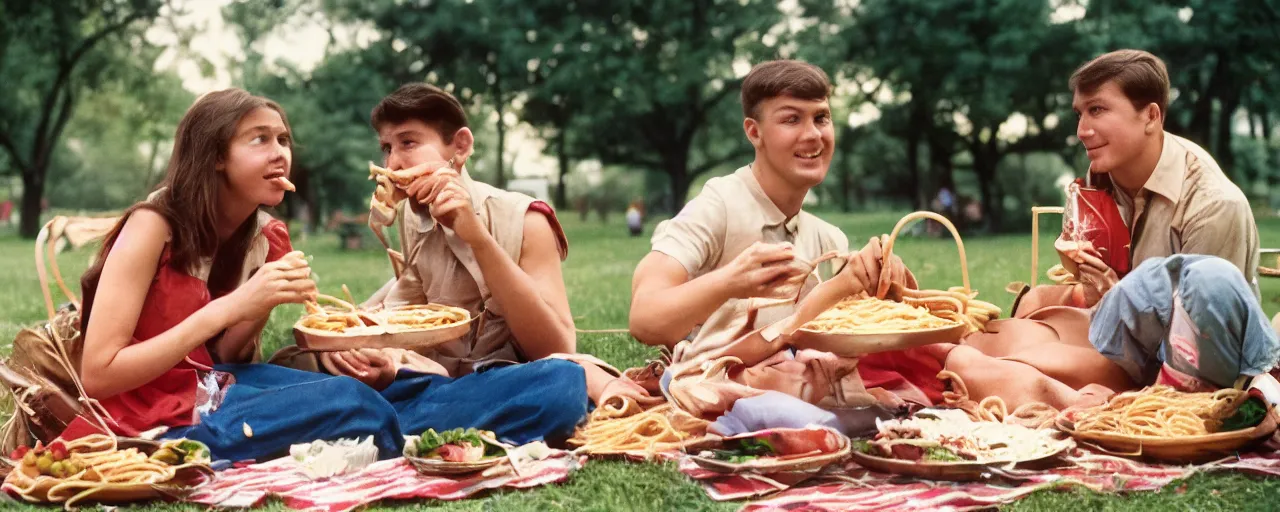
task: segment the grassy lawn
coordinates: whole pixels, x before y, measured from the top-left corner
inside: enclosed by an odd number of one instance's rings
[[[734,510],[738,503],[712,503],[699,488],[668,465],[592,461],[563,484],[519,492],[497,492],[461,502],[416,502],[376,509],[499,510]],[[608,224],[579,221],[576,215],[566,215],[563,220],[572,246],[565,273],[570,300],[579,329],[625,328],[629,305],[630,278],[635,264],[648,250],[648,237],[628,237],[618,215]],[[1269,503],[1280,494],[1280,480],[1263,480],[1237,475],[1206,475],[1172,485],[1158,493],[1117,496],[1081,491],[1038,493],[1008,508],[1016,510],[1271,510]],[[45,313],[33,264],[32,244],[8,233],[0,236],[0,330],[0,354],[7,354],[9,342],[22,326],[41,320]],[[1010,281],[1025,281],[1029,276],[1030,238],[1029,234],[966,239],[971,285],[986,299],[1008,309],[1014,297],[1003,290]],[[334,236],[321,236],[295,242],[298,248],[311,254],[321,290],[338,296],[344,283],[358,299],[368,296],[390,277],[389,265],[379,251],[341,252]],[[925,287],[942,288],[961,284],[961,272],[954,243],[950,239],[902,238],[895,248]],[[578,348],[620,367],[637,366],[658,353],[624,334],[581,334]],[[850,235],[853,244],[859,247],[868,235],[890,231],[900,213],[825,215]],[[276,309],[265,332],[267,354],[291,341],[290,326],[301,313],[300,305]],[[91,249],[63,253],[59,258],[64,275],[78,277],[87,264]],[[1280,312],[1280,279],[1263,281],[1263,304],[1270,316]],[[1259,225],[1263,247],[1280,247],[1280,219],[1260,219]],[[1041,246],[1042,270],[1055,261],[1050,236]],[[138,509],[200,510],[204,507],[152,505]],[[0,502],[0,509],[42,510],[38,508]],[[284,509],[276,502],[271,509]]]

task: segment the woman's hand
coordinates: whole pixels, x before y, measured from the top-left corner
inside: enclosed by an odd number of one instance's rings
[[[318,293],[314,281],[310,279],[311,271],[309,265],[301,251],[292,251],[278,260],[265,264],[246,282],[224,297],[232,312],[232,324],[241,322],[266,318],[276,306],[288,303],[301,303],[315,299]]]

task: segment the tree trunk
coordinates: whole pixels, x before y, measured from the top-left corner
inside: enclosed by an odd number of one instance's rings
[[[911,198],[914,208],[918,210],[926,208],[927,201],[920,178],[920,157],[919,153],[921,117],[919,101],[913,98],[907,136],[907,163],[910,179],[915,196]]]
[[[497,128],[497,163],[495,183],[495,187],[502,189],[506,189],[505,166],[505,137],[506,129],[504,117],[505,111],[505,102],[502,87],[501,78],[501,74],[494,70],[494,83],[492,87],[496,110],[498,115]]]
[[[497,162],[495,182],[495,187],[502,189],[506,189],[505,169],[505,134],[506,130],[505,123],[503,119],[504,107],[499,103],[498,108],[497,143]]]
[[[562,126],[558,131],[556,138],[557,153],[559,168],[554,200],[555,207],[559,210],[564,210],[567,206],[566,177],[570,169],[570,162],[566,147],[566,129]]]
[[[1209,147],[1212,138],[1213,116],[1213,102],[1220,94],[1224,81],[1229,80],[1228,73],[1228,63],[1227,56],[1220,52],[1216,52],[1217,63],[1206,87],[1200,93],[1193,108],[1193,114],[1191,122],[1187,127],[1186,136],[1203,147]]]
[[[159,137],[153,137],[150,143],[150,153],[147,161],[148,163],[144,173],[143,179],[140,181],[142,188],[140,196],[146,196],[152,190],[154,177],[156,174],[157,161],[159,157],[159,147],[162,142]]]
[[[1267,157],[1268,169],[1275,169],[1280,163],[1280,153],[1273,149],[1271,145],[1271,129],[1269,111],[1264,108],[1258,113],[1261,127],[1261,132]],[[1277,181],[1277,175],[1273,172],[1268,172],[1267,184],[1272,187]]]
[[[1003,213],[995,181],[998,158],[996,151],[987,144],[978,139],[979,128],[975,126],[974,140],[970,141],[970,150],[972,155],[974,172],[978,180],[981,198],[983,222],[988,232],[997,232],[1002,228]],[[994,139],[994,130],[991,135]]]
[[[928,138],[931,173],[937,180],[939,186],[946,186],[954,193],[956,189],[954,182],[952,155],[952,149],[947,139],[936,130],[931,130]]]
[[[852,185],[852,178],[853,172],[852,167],[848,162],[846,153],[845,165],[842,165],[838,189],[840,210],[846,213],[851,212],[851,205],[850,196]]]
[[[687,162],[680,160],[675,161],[667,160],[667,170],[669,178],[670,188],[672,194],[673,214],[681,210],[686,203],[692,180],[688,173],[687,166]]]
[[[43,169],[33,169],[23,172],[23,192],[21,210],[21,219],[19,232],[22,237],[28,239],[35,239],[42,225],[41,220],[42,202],[45,182],[44,181],[45,173]]]
[[[1249,179],[1239,174],[1234,166],[1234,155],[1232,149],[1232,127],[1233,115],[1239,106],[1238,93],[1230,92],[1223,99],[1218,119],[1216,151],[1214,154],[1221,167],[1227,175],[1239,184],[1241,179]]]
[[[841,153],[841,161],[838,192],[839,196],[838,201],[841,211],[847,213],[851,211],[852,205],[850,198],[853,186],[853,157],[856,145],[854,135],[857,130],[846,125],[842,129],[841,137],[838,146]]]

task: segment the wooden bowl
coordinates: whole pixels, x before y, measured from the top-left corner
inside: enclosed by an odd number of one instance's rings
[[[851,357],[874,353],[913,348],[938,343],[955,343],[968,332],[968,326],[963,323],[957,323],[951,326],[924,330],[904,331],[890,331],[878,333],[848,333],[819,331],[808,329],[801,329],[792,334],[792,339],[802,342],[806,348],[829,352],[840,356]]]
[[[1275,410],[1271,409],[1260,424],[1248,429],[1194,436],[1174,437],[1135,436],[1112,433],[1080,432],[1074,430],[1074,424],[1064,413],[1057,417],[1056,426],[1073,437],[1079,444],[1095,446],[1108,454],[1136,458],[1145,458],[1158,461],[1176,463],[1198,463],[1212,461],[1235,453],[1253,444],[1264,441],[1278,431]]]
[[[835,430],[823,427],[802,429],[774,429],[725,438],[721,441],[727,441],[744,438],[756,438],[764,436],[775,438],[782,436],[801,437],[808,438],[810,442],[804,443],[821,447],[819,453],[807,454],[783,453],[778,456],[766,457],[739,463],[735,463],[697,455],[690,455],[689,459],[702,468],[719,473],[733,474],[748,472],[762,474],[789,472],[814,472],[845,458],[849,455],[851,448],[849,439]]]
[[[431,476],[443,476],[462,475],[480,472],[485,470],[508,462],[508,456],[496,457],[473,462],[450,462],[437,459],[427,459],[406,455],[405,459],[421,474]]]
[[[1075,444],[1066,440],[1059,449],[1051,453],[1030,459],[1007,461],[988,461],[934,462],[914,461],[882,457],[863,453],[857,450],[851,451],[850,458],[862,466],[873,471],[928,480],[961,481],[982,481],[998,475],[999,470],[1008,468],[1023,469],[1042,469],[1056,463],[1059,458],[1074,448]]]
[[[473,319],[467,310],[450,306],[436,305],[432,304],[424,307],[445,308],[459,312],[464,316],[464,320],[454,323],[428,329],[410,329],[393,325],[383,326],[370,326],[350,329],[346,332],[340,333],[315,329],[301,325],[305,316],[296,323],[293,330],[295,340],[299,348],[310,351],[338,351],[356,348],[388,348],[425,349],[463,337],[469,333]],[[420,308],[424,306],[407,306],[390,310],[395,311],[411,308]]]
[[[180,498],[188,494],[214,474],[208,465],[203,463],[188,463],[172,466],[176,472],[173,478],[165,482],[149,483],[109,483],[86,481],[72,481],[25,471],[20,467],[14,468],[5,478],[0,488],[26,501],[36,503],[64,503],[69,510],[83,502],[111,504],[121,504],[156,499]],[[117,447],[122,450],[132,447],[145,454],[151,455],[159,448],[161,443],[144,440],[121,439]]]
[[[498,457],[494,457],[471,462],[452,462],[439,459],[431,459],[420,457],[417,448],[418,436],[405,436],[405,444],[402,456],[421,474],[431,476],[448,476],[463,475],[480,472],[499,465],[509,463],[509,457],[505,455]],[[485,441],[500,446],[497,442],[486,438]]]

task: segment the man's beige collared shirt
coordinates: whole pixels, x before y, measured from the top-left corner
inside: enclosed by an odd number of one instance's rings
[[[1184,138],[1165,132],[1161,156],[1153,173],[1135,199],[1118,190],[1114,195],[1122,215],[1131,232],[1131,258],[1134,268],[1146,259],[1177,254],[1205,254],[1224,258],[1238,267],[1257,294],[1257,269],[1259,258],[1259,236],[1248,200],[1240,188],[1231,182],[1211,156],[1196,144]]]
[[[744,166],[731,175],[710,179],[698,195],[673,218],[658,224],[651,239],[652,250],[672,257],[686,269],[691,280],[724,266],[756,242],[793,244],[797,258],[811,261],[829,251],[848,252],[848,238],[838,228],[806,212],[802,211],[789,219],[767,196],[755,176],[751,166]],[[743,327],[748,301],[733,299],[714,312],[697,332],[693,348],[684,353],[687,357],[729,340],[719,337],[731,336]],[[768,313],[762,312],[755,322],[757,327],[790,313],[790,308],[771,308]]]

